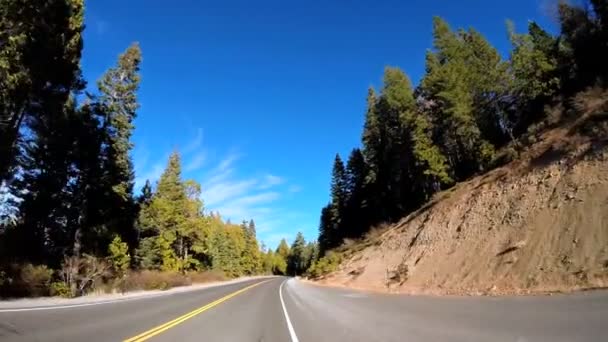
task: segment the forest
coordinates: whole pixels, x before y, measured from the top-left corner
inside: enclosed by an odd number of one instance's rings
[[[172,153],[160,178],[154,185],[148,180],[142,189],[134,189],[135,173],[131,155],[134,145],[131,139],[139,106],[137,94],[140,83],[141,47],[133,42],[93,86],[83,78],[81,70],[85,8],[83,0],[0,0],[0,297],[43,295],[78,296],[94,291],[106,291],[163,288],[199,281],[260,274],[300,274],[307,268],[316,254],[316,243],[306,243],[300,233],[290,248],[284,239],[275,252],[259,244],[253,219],[237,225],[223,219],[221,213],[205,211],[201,187],[196,181],[182,178],[179,151]]]
[[[534,22],[529,22],[527,32],[521,33],[508,21],[506,31],[511,43],[511,49],[506,59],[475,29],[453,29],[440,17],[433,18],[433,47],[426,53],[425,72],[418,85],[414,86],[406,74],[396,66],[384,69],[383,83],[379,92],[370,87],[367,94],[367,106],[360,148],[354,148],[346,160],[336,154],[331,174],[330,201],[320,212],[319,242],[321,258],[313,274],[318,275],[332,270],[339,262],[339,256],[328,251],[338,248],[347,240],[364,238],[372,228],[397,221],[428,203],[434,194],[447,189],[460,182],[516,159],[521,152],[535,142],[535,133],[554,127],[563,121],[577,118],[561,113],[571,113],[576,94],[583,92],[602,94],[608,82],[608,2],[604,0],[592,0],[580,6],[561,1],[558,6],[559,34],[553,35]]]

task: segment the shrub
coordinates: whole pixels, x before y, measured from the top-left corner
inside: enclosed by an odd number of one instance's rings
[[[57,281],[50,284],[50,295],[53,296],[65,297],[66,298],[72,297],[72,293],[68,284],[62,281]]]
[[[53,274],[53,270],[49,269],[46,265],[41,265],[35,266],[30,264],[26,264],[21,270],[21,278],[20,280],[22,285],[26,290],[29,296],[45,296],[49,294],[49,287],[51,279]]]
[[[144,270],[146,271],[128,273],[124,279],[119,285],[119,290],[123,292],[137,290],[166,290],[173,287],[191,285],[191,279],[183,275],[176,272],[167,272]]]
[[[108,275],[110,267],[104,260],[85,254],[81,257],[65,257],[60,273],[62,280],[67,284],[70,289],[72,296],[80,296],[88,293],[94,290],[96,285],[103,277]]]
[[[49,287],[53,271],[44,265],[20,264],[10,264],[4,266],[0,273],[0,292],[2,297],[8,297],[47,296],[49,293]]]
[[[332,251],[329,251],[326,255],[315,262],[311,266],[307,271],[307,275],[312,278],[318,278],[323,276],[336,270],[341,262],[341,257],[339,254]]]

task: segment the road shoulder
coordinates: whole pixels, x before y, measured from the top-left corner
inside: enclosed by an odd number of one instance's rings
[[[209,288],[240,283],[255,279],[273,278],[270,276],[260,276],[258,277],[244,277],[226,281],[212,282],[176,287],[166,290],[135,291],[126,293],[100,294],[95,294],[74,298],[48,297],[12,299],[0,301],[0,311],[15,311],[20,310],[51,309],[106,304],[124,301],[163,296],[167,296],[185,292],[189,292]]]

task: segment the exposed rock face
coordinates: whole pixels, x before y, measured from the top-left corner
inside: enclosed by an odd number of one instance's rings
[[[427,206],[403,219],[373,241],[367,241],[366,247],[347,256],[338,271],[323,279],[324,283],[379,290],[419,293],[492,294],[561,291],[608,286],[608,149],[605,142],[571,135],[565,129],[550,132],[520,160],[463,183],[439,195]]]

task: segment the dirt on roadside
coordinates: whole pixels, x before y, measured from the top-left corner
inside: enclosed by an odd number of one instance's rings
[[[589,137],[578,133],[583,123],[579,123],[547,132],[518,160],[461,184],[436,196],[431,203],[393,225],[380,236],[356,243],[346,249],[339,270],[318,281],[323,284],[401,293],[476,295],[525,294],[569,291],[583,289],[608,287],[608,150],[606,137]]]

